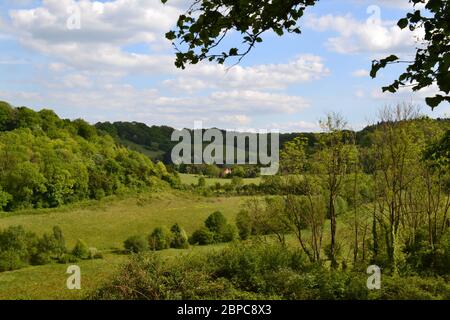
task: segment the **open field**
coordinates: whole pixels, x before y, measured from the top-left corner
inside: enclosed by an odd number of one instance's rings
[[[179,174],[182,183],[185,184],[189,185],[193,184],[197,184],[200,177],[202,177],[201,175],[191,174]],[[217,183],[221,184],[222,185],[226,184],[231,183],[231,179],[217,178],[212,178],[204,177],[207,186],[213,186]],[[260,176],[257,178],[247,178],[243,179],[244,186],[245,185],[252,184],[260,184],[261,180]]]
[[[155,227],[163,225],[169,227],[176,222],[180,223],[189,234],[201,226],[208,215],[217,210],[222,211],[229,221],[233,221],[243,199],[239,198],[205,198],[182,194],[147,194],[120,200],[114,200],[107,204],[101,202],[82,208],[66,208],[47,210],[35,210],[33,214],[26,212],[20,212],[0,218],[0,228],[4,228],[14,225],[22,225],[28,230],[40,234],[51,231],[53,226],[57,225],[62,228],[69,249],[73,246],[77,239],[82,239],[91,247],[95,247],[105,252],[104,259],[83,261],[76,263],[82,269],[82,290],[67,290],[66,285],[66,280],[68,276],[65,272],[69,264],[53,264],[41,266],[28,267],[18,270],[0,273],[0,299],[80,299],[84,297],[93,289],[108,279],[127,258],[127,255],[112,253],[108,250],[122,249],[124,240],[131,235],[138,234],[148,235]],[[221,245],[202,247],[192,247],[187,250],[166,250],[160,253],[166,256],[176,256],[194,251],[210,250]]]
[[[78,239],[82,239],[90,246],[102,250],[111,250],[122,248],[124,240],[129,236],[138,234],[147,235],[156,227],[161,226],[171,227],[174,223],[179,223],[189,234],[202,225],[204,220],[213,212],[219,210],[227,217],[229,221],[234,221],[235,216],[239,209],[243,199],[238,197],[226,198],[204,198],[182,193],[168,193],[164,194],[144,194],[126,199],[113,201],[108,204],[102,202],[95,206],[90,206],[85,208],[44,210],[35,210],[35,214],[16,214],[0,218],[0,228],[16,225],[22,225],[27,230],[40,234],[51,231],[52,227],[56,225],[60,226],[66,239],[68,247],[73,246]]]

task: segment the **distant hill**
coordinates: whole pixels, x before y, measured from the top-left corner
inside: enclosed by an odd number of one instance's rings
[[[150,127],[143,123],[135,122],[116,122],[114,123],[106,122],[95,124],[98,130],[104,131],[111,135],[120,143],[133,150],[143,153],[155,161],[160,160],[167,164],[171,163],[170,155],[172,149],[178,142],[171,142],[171,135],[175,129],[167,126],[152,126]],[[280,147],[297,137],[301,136],[307,139],[311,151],[317,143],[320,133],[294,132],[295,133],[284,133],[280,134]],[[378,123],[366,127],[359,131],[355,132],[356,139],[358,146],[369,146],[371,133],[375,131],[383,123]],[[442,127],[449,128],[450,124],[450,119],[431,119],[425,118],[414,120],[419,123],[425,121],[430,121]],[[224,130],[221,131],[225,134]]]
[[[135,122],[116,122],[112,123],[108,122],[100,122],[95,125],[98,130],[106,132],[113,137],[120,143],[128,147],[132,150],[138,151],[146,155],[155,161],[160,160],[167,164],[171,163],[170,155],[172,149],[178,142],[171,142],[171,136],[175,129],[167,126],[152,126],[150,127],[143,123]],[[281,145],[299,136],[303,136],[308,139],[310,147],[312,146],[317,142],[316,134],[312,133],[286,133],[284,134],[280,134],[280,143]],[[226,131],[221,130],[225,135]],[[192,134],[193,130],[189,130]]]

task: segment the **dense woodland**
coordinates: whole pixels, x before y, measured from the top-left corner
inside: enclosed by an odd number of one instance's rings
[[[86,199],[98,199],[108,195],[147,190],[160,187],[163,179],[176,185],[176,178],[168,172],[162,163],[155,164],[147,157],[117,144],[114,139],[98,130],[81,119],[73,121],[60,119],[53,111],[45,109],[37,112],[25,107],[14,108],[4,102],[0,102],[0,210],[8,211],[26,208],[54,207],[69,203]]]

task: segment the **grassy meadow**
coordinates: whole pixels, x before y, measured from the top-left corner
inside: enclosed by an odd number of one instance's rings
[[[51,231],[52,227],[56,225],[61,226],[68,248],[72,247],[78,239],[83,239],[90,247],[94,247],[104,252],[104,258],[96,260],[86,260],[75,263],[81,267],[82,277],[82,290],[68,290],[65,285],[68,276],[65,272],[69,264],[52,264],[40,266],[32,266],[13,271],[0,273],[0,299],[81,299],[116,272],[118,267],[127,260],[128,256],[116,251],[123,249],[123,241],[131,235],[137,234],[148,235],[155,227],[162,226],[170,227],[173,223],[180,223],[189,234],[200,227],[205,219],[214,211],[219,210],[232,222],[244,198],[235,197],[225,198],[205,198],[183,193],[163,193],[151,194],[147,193],[128,198],[98,201],[94,201],[84,206],[64,207],[57,209],[47,209],[17,212],[13,214],[3,214],[0,218],[0,230],[15,225],[23,225],[27,230],[40,234]],[[194,251],[209,250],[223,245],[216,245],[203,247],[194,246],[186,250],[166,250],[159,253],[165,256],[176,256]]]

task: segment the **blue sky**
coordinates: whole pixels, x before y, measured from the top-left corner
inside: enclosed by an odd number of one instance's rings
[[[173,67],[174,54],[171,46],[164,37],[188,2],[181,0],[169,0],[167,6],[152,0],[77,1],[73,0],[5,0],[0,3],[0,99],[16,105],[25,105],[35,109],[52,108],[63,118],[83,118],[93,123],[100,121],[138,121],[153,125],[169,125],[180,128],[193,126],[194,121],[202,120],[207,128],[214,126],[229,129],[277,129],[283,131],[319,131],[318,122],[329,111],[339,111],[348,121],[351,127],[357,129],[376,120],[378,110],[384,106],[405,102],[422,105],[422,112],[434,117],[446,117],[450,112],[449,104],[442,105],[433,112],[424,104],[424,98],[437,89],[430,88],[423,92],[413,93],[406,90],[396,94],[382,94],[381,87],[391,82],[402,70],[402,66],[394,66],[381,72],[378,79],[372,80],[368,75],[372,60],[394,53],[404,58],[411,58],[420,32],[400,31],[394,24],[411,9],[408,0],[322,0],[308,11],[301,23],[303,34],[280,37],[269,33],[264,36],[264,42],[248,55],[239,66],[229,68],[209,63],[189,67],[184,72]],[[232,44],[240,39],[235,33],[227,42]],[[80,28],[70,28],[69,22],[80,22]]]

